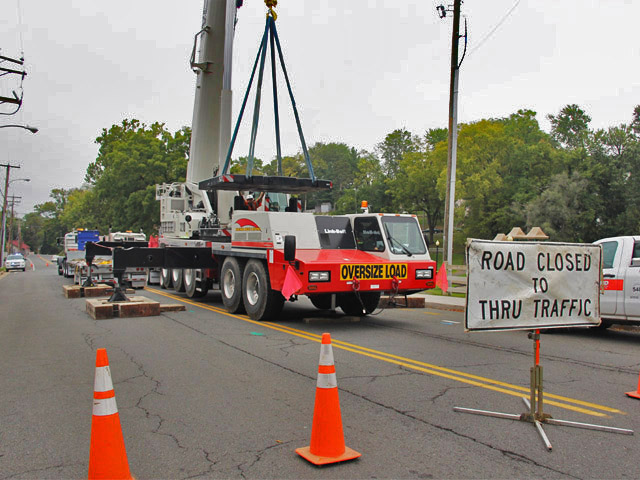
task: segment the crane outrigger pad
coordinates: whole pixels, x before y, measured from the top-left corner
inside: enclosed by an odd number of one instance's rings
[[[302,193],[320,190],[330,190],[332,187],[332,182],[327,180],[304,178],[271,176],[248,176],[241,174],[225,174],[199,182],[199,190],[210,191],[222,190],[231,191],[261,191],[288,193]]]

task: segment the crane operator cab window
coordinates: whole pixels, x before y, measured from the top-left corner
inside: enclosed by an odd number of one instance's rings
[[[354,233],[358,250],[381,252],[385,250],[385,246],[379,222],[377,217],[372,216],[370,217],[356,217],[354,220]]]
[[[288,204],[288,198],[287,194],[279,192],[267,192],[264,198],[266,199],[263,202],[265,211],[271,211],[275,212],[284,211]]]

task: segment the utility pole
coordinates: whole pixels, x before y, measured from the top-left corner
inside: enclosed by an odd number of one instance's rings
[[[8,192],[10,172],[10,168],[21,168],[17,165],[5,164],[0,164],[0,167],[6,167],[6,173],[4,193],[3,207],[2,214],[2,235],[0,251],[0,265],[4,265],[4,259],[6,232],[6,220],[7,208]]]
[[[14,209],[15,205],[20,203],[22,197],[18,196],[12,196],[14,195],[10,196],[11,200],[11,214],[8,233],[9,233],[9,243],[8,252],[11,253],[11,248],[13,237],[13,232],[12,227],[13,229],[14,213]]]
[[[454,0],[453,13],[453,25],[451,55],[451,67],[450,90],[449,112],[448,133],[448,151],[446,197],[445,202],[444,225],[444,261],[450,265],[452,261],[454,216],[455,202],[456,161],[457,153],[457,106],[459,66],[458,59],[458,49],[460,34],[460,26],[461,4],[462,0]],[[442,6],[442,10],[438,9],[442,17],[446,16],[446,10]]]

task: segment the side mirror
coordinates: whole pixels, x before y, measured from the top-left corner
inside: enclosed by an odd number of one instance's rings
[[[295,261],[296,247],[296,237],[293,235],[284,235],[284,260],[289,262],[291,261]]]

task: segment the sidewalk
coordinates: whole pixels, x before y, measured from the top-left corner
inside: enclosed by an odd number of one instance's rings
[[[437,309],[460,312],[465,312],[466,300],[465,298],[442,295],[433,295],[421,293],[411,295],[414,297],[421,297],[425,298],[425,308],[430,308]]]

